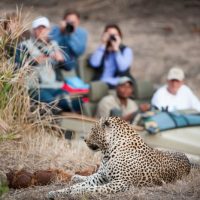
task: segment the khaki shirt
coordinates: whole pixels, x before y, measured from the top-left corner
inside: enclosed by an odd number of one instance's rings
[[[121,105],[119,98],[115,95],[107,95],[109,96],[105,96],[99,103],[97,108],[96,117],[100,118],[101,117],[109,117],[112,109],[118,109],[122,111],[122,116],[124,116],[131,113],[136,112],[138,110],[138,106],[137,105],[132,99],[128,99],[126,107],[125,105]]]

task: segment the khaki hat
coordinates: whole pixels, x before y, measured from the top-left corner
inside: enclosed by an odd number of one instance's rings
[[[132,85],[133,83],[132,79],[126,76],[122,76],[124,77],[120,77],[118,81],[118,84],[116,85],[121,85],[125,83],[130,82]]]
[[[50,23],[48,19],[49,18],[43,17],[39,17],[35,19],[32,23],[32,28],[35,29],[39,27],[39,26],[43,26],[47,28],[51,27],[50,26]]]
[[[177,67],[174,67],[170,69],[167,77],[168,80],[176,80],[183,81],[185,77],[184,73],[182,69]]]

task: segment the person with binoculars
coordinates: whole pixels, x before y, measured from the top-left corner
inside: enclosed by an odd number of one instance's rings
[[[97,69],[97,75],[95,78],[96,80],[100,80],[106,83],[107,83],[110,88],[114,88],[117,84],[120,77],[125,76],[130,76],[130,75],[129,71],[133,61],[133,53],[132,49],[122,44],[122,33],[118,25],[114,24],[110,24],[105,27],[105,28],[101,38],[101,44],[96,50],[90,57],[89,59],[89,63],[92,68]]]
[[[65,12],[62,20],[59,26],[54,26],[51,31],[50,36],[53,40],[57,41],[59,45],[67,56],[69,57],[68,60],[72,60],[71,61],[68,66],[68,67],[64,69],[67,70],[76,69],[78,66],[78,58],[85,52],[87,44],[88,33],[85,29],[79,26],[80,22],[80,16],[78,12],[73,10],[72,10]]]

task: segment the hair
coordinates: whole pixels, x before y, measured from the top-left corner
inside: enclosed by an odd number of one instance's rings
[[[122,32],[120,28],[117,24],[107,24],[104,29],[104,32],[107,32],[108,29],[113,28],[117,30],[119,34],[120,37],[122,38],[123,37]]]
[[[67,16],[74,14],[75,15],[79,18],[77,19],[80,19],[80,13],[78,11],[74,10],[67,10],[64,12],[63,19],[64,20],[65,20]]]

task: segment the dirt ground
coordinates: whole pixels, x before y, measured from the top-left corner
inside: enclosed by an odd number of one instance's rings
[[[162,200],[170,200],[174,199],[179,200],[198,200],[200,197],[200,172],[196,171],[197,170],[192,170],[188,177],[184,178],[184,179],[172,184],[166,184],[161,187],[155,186],[157,187],[145,188],[131,188],[129,192],[123,193],[119,193],[114,195],[104,196],[99,196],[79,197],[73,198],[67,197],[64,199],[79,199],[84,200],[82,199],[100,200],[98,199],[105,200]],[[69,186],[66,184],[53,184],[48,186],[34,187],[30,187],[26,189],[16,190],[12,190],[1,199],[3,200],[43,200],[47,199],[46,196],[49,191],[63,188]],[[59,197],[58,200],[62,200]]]
[[[136,78],[150,80],[157,84],[161,84],[165,82],[165,76],[170,67],[177,65],[181,66],[184,70],[187,78],[186,82],[200,98],[200,92],[199,88],[200,78],[200,61],[199,57],[200,47],[200,0],[155,0],[151,1],[145,0],[69,0],[50,0],[46,1],[34,0],[0,0],[0,13],[16,10],[16,5],[21,6],[23,3],[23,14],[29,13],[32,19],[37,16],[42,15],[49,17],[52,23],[58,23],[65,9],[70,8],[75,8],[80,11],[82,19],[81,24],[88,30],[89,36],[88,46],[86,54],[91,53],[97,46],[105,24],[112,22],[118,23],[122,29],[124,34],[124,43],[131,47],[134,51],[134,63],[132,67],[132,73]],[[128,199],[132,200],[149,199],[147,200],[160,199],[164,200],[173,199],[189,199],[193,200],[200,199],[200,171],[193,169],[189,176],[173,184],[168,184],[161,187],[149,188],[132,188],[130,192],[104,197],[82,197],[79,199]],[[12,190],[0,199],[5,200],[43,200],[48,191],[67,186],[67,184],[57,184],[40,187],[31,187],[26,189],[16,190]]]

